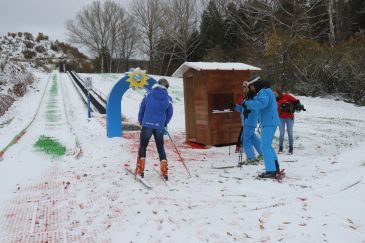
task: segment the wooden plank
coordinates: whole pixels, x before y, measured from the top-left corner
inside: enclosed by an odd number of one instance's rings
[[[194,138],[196,138],[196,124],[195,119],[196,121],[195,112],[195,108],[194,87],[194,80],[192,75],[191,75],[184,77],[184,93],[185,113],[185,127],[187,139]]]

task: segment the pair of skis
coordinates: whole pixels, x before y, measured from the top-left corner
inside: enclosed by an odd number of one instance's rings
[[[240,168],[244,165],[257,165],[253,163],[248,163],[244,164],[240,163],[236,165],[218,166],[216,166],[212,164],[211,167],[214,169],[227,169],[236,168]],[[285,169],[281,169],[277,174],[276,178],[272,178],[274,180],[280,183],[282,182],[282,180],[285,176]],[[266,180],[271,178],[260,178],[259,176],[257,176],[254,178],[261,180]],[[235,179],[237,179],[236,177]]]
[[[135,177],[136,181],[140,182],[144,187],[150,190],[153,189],[153,186],[144,178],[136,174],[135,170],[131,169],[130,167],[126,165],[125,167],[126,171]],[[154,165],[153,170],[159,176],[166,186],[171,191],[175,190],[174,189],[171,185],[170,182],[165,179],[162,175],[159,170],[158,171]]]
[[[261,162],[259,161],[255,161],[257,162],[240,162],[235,165],[229,165],[221,166],[217,166],[212,164],[211,167],[214,169],[224,169],[237,168],[241,168],[242,166],[249,165],[257,165]]]

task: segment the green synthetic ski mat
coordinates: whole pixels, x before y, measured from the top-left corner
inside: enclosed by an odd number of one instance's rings
[[[49,137],[42,135],[37,141],[34,146],[39,150],[51,155],[58,156],[62,156],[65,154],[66,150],[65,146],[62,145],[57,139],[50,137]]]

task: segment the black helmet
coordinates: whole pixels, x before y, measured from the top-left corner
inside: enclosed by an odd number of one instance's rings
[[[169,88],[169,84],[167,80],[163,78],[161,79],[159,79],[157,83],[162,86],[166,87],[167,90]]]
[[[257,81],[251,84],[255,87],[257,94],[261,89],[266,88],[270,88],[271,86],[270,82],[266,80],[261,80]]]

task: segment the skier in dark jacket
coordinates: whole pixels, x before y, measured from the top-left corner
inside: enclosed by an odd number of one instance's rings
[[[168,165],[166,155],[164,148],[164,140],[163,138],[166,127],[172,118],[173,112],[172,100],[167,91],[169,84],[166,79],[160,79],[152,88],[151,92],[147,92],[141,103],[138,116],[139,123],[141,124],[142,128],[140,135],[140,139],[139,158],[137,162],[137,174],[143,177],[145,165],[146,151],[149,141],[153,134],[155,141],[160,160],[161,175],[167,180],[168,178]]]
[[[258,94],[252,100],[243,102],[243,107],[252,110],[257,111],[259,115],[259,119],[262,127],[261,140],[261,148],[263,155],[266,172],[259,175],[259,177],[264,178],[276,178],[280,170],[277,156],[274,150],[271,145],[276,130],[279,123],[279,116],[278,116],[276,99],[274,94],[270,87],[270,82],[260,80],[253,83],[251,87],[251,91]]]
[[[245,99],[245,95],[247,87],[247,82],[243,82],[242,86],[243,92],[240,96],[236,99],[234,107],[234,110],[242,114],[242,109],[243,111],[242,104],[243,100]],[[242,151],[242,137],[243,127],[242,125],[237,139],[235,152],[237,153],[241,153]]]

